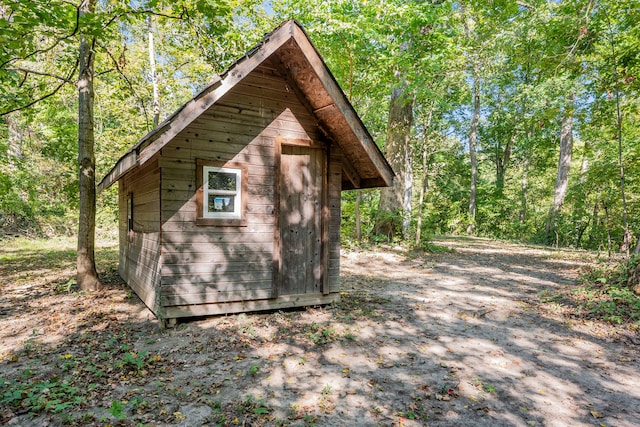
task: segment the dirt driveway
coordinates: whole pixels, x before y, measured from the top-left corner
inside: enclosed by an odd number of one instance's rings
[[[236,315],[191,321],[163,333],[145,308],[123,287],[117,285],[96,295],[57,294],[52,283],[43,279],[36,294],[21,311],[6,310],[0,320],[0,378],[4,378],[4,391],[50,394],[64,385],[78,401],[55,413],[29,414],[24,403],[14,406],[3,404],[0,419],[10,425],[242,425],[393,426],[637,426],[640,422],[640,335],[617,332],[610,327],[576,320],[559,295],[573,288],[580,268],[589,262],[589,254],[560,252],[480,239],[448,239],[437,242],[456,251],[435,255],[411,255],[399,249],[346,252],[342,258],[344,296],[338,305],[294,311]],[[14,303],[9,283],[3,279],[1,302],[6,308]],[[52,378],[57,378],[45,392],[34,386]]]

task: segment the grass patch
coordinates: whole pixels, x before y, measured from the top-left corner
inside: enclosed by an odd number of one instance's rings
[[[59,273],[64,274],[64,282],[62,277],[51,278],[60,283],[60,290],[68,290],[73,285],[69,281],[68,273],[75,274],[76,252],[77,239],[72,236],[61,236],[48,239],[33,239],[21,238],[0,240],[0,274],[0,284],[6,280],[26,282],[36,278],[40,278],[44,274],[55,276]],[[109,272],[117,267],[118,260],[118,247],[117,242],[109,241],[97,241],[96,246],[96,263],[99,270]]]
[[[414,252],[419,252],[431,254],[450,253],[454,253],[455,249],[440,245],[437,244],[432,241],[428,240],[422,240],[419,245],[413,245],[411,249]]]

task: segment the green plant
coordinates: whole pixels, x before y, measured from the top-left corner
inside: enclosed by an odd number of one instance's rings
[[[112,416],[118,419],[123,419],[127,416],[124,414],[124,410],[126,406],[125,404],[117,400],[112,400],[112,403],[109,412]]]
[[[138,396],[134,396],[129,400],[128,405],[133,412],[143,409],[149,406],[148,402],[143,399],[142,397]]]
[[[539,290],[538,294],[542,303],[552,303],[559,302],[562,298],[562,293],[554,294],[550,291],[546,289],[544,289],[540,291]]]
[[[334,328],[322,328],[314,322],[306,328],[307,331],[307,335],[312,342],[317,345],[325,344],[334,340],[336,333]]]
[[[253,364],[250,368],[249,372],[250,374],[250,375],[254,376],[258,373],[259,369],[259,364]]]
[[[425,239],[420,242],[420,244],[416,246],[412,249],[432,254],[449,253],[454,253],[455,249],[450,248],[443,246],[438,245],[427,239]]]
[[[317,417],[311,415],[305,414],[303,418],[304,423],[308,426],[314,426],[316,425]]]
[[[350,331],[348,331],[344,333],[343,336],[346,340],[355,341],[357,338],[357,336],[353,333]]]
[[[583,309],[593,319],[600,319],[607,322],[619,325],[628,323],[640,328],[640,298],[629,286],[629,277],[635,271],[637,260],[633,259],[630,261],[621,263],[617,265],[607,265],[594,269],[582,277],[583,286],[572,290],[572,296],[576,299],[577,305]]]
[[[256,399],[251,395],[246,395],[244,400],[236,404],[236,406],[239,411],[248,412],[252,414],[259,415],[264,415],[270,412],[266,406],[263,399]]]
[[[2,397],[0,401],[7,404],[18,407],[22,407],[30,412],[46,412],[59,413],[68,409],[80,405],[85,401],[84,396],[78,388],[71,385],[68,378],[61,379],[55,376],[48,380],[22,383],[14,380],[6,381],[0,377],[0,390],[2,390]]]
[[[484,382],[477,378],[474,378],[472,381],[476,386],[477,387],[489,393],[494,393],[498,390],[493,386],[485,382]]]
[[[76,283],[75,279],[71,278],[72,279],[69,279],[65,282],[58,283],[55,288],[55,292],[58,293],[70,293],[75,285],[76,285]]]
[[[415,412],[411,410],[409,410],[402,412],[398,412],[398,415],[406,417],[406,418],[411,420],[415,420],[417,417]]]
[[[140,371],[143,367],[146,361],[146,357],[148,353],[147,351],[142,351],[138,353],[132,352],[128,352],[123,355],[122,359],[121,366],[125,366],[129,365],[136,369],[136,371]]]

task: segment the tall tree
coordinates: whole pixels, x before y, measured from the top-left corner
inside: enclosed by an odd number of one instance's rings
[[[472,92],[473,100],[473,112],[468,139],[471,168],[471,179],[469,199],[467,234],[474,234],[476,218],[476,203],[477,191],[478,169],[478,164],[476,150],[476,144],[478,132],[478,126],[480,115],[480,87],[479,64],[475,61],[472,66],[473,70],[472,79],[473,77],[473,88]]]
[[[78,61],[79,65],[79,73],[77,85],[78,91],[78,165],[79,187],[79,210],[77,256],[77,283],[82,290],[94,290],[99,288],[101,284],[96,271],[94,250],[95,246],[95,227],[96,205],[95,174],[94,102],[94,87],[95,37],[81,30]],[[95,0],[81,0],[79,18],[81,22],[95,12]]]
[[[478,135],[478,126],[480,122],[480,103],[482,58],[480,56],[485,48],[488,41],[483,41],[481,32],[476,28],[478,19],[482,11],[471,11],[468,2],[461,2],[461,17],[465,35],[467,67],[469,71],[469,78],[472,82],[471,96],[472,114],[468,132],[469,158],[471,166],[471,182],[469,188],[469,208],[467,220],[467,234],[474,234],[476,226],[476,203],[478,184],[478,160],[476,150]]]
[[[632,237],[631,231],[629,227],[627,199],[625,180],[625,164],[623,156],[623,113],[621,109],[620,73],[618,69],[618,61],[619,63],[615,34],[619,29],[613,28],[612,19],[608,11],[605,11],[605,18],[608,25],[607,37],[610,50],[611,75],[612,79],[611,85],[615,102],[615,136],[617,144],[618,154],[618,165],[620,189],[620,193],[622,204],[622,222],[623,230],[622,251],[629,255]]]
[[[571,95],[565,105],[561,120],[559,160],[558,161],[557,174],[554,191],[554,196],[550,207],[545,229],[547,236],[552,232],[558,214],[564,202],[567,193],[573,149],[573,117],[574,113],[573,100],[573,96]]]
[[[158,78],[156,70],[155,49],[154,38],[155,24],[154,16],[150,15],[147,17],[148,35],[148,47],[150,75],[151,83],[152,83],[153,103],[153,125],[154,129],[159,124],[160,112],[159,91],[158,86]]]
[[[95,264],[95,232],[96,202],[95,185],[96,163],[95,148],[94,83],[97,52],[101,49],[114,69],[103,71],[105,75],[115,71],[126,81],[130,90],[137,96],[135,88],[124,72],[124,48],[120,58],[116,58],[108,45],[112,40],[122,38],[117,24],[127,20],[133,23],[134,18],[155,15],[179,22],[196,34],[195,39],[206,38],[226,30],[225,24],[210,32],[208,26],[217,22],[225,23],[232,13],[225,0],[202,2],[185,1],[166,3],[153,1],[153,8],[145,9],[141,6],[118,2],[99,3],[94,0],[82,0],[77,7],[66,1],[36,1],[23,4],[15,2],[0,5],[0,27],[4,30],[0,36],[3,48],[0,53],[0,84],[14,93],[2,106],[1,116],[29,108],[50,100],[61,94],[66,85],[75,84],[77,91],[77,131],[78,199],[79,205],[77,259],[77,282],[82,289],[97,289],[100,285]],[[58,69],[68,67],[64,75],[58,75]],[[193,39],[191,48],[202,46]],[[52,79],[59,84],[51,84]],[[0,97],[5,98],[5,90]]]
[[[421,238],[423,219],[423,209],[425,194],[428,188],[428,172],[429,160],[432,154],[429,149],[427,141],[431,132],[431,124],[433,116],[434,105],[431,102],[427,107],[427,111],[423,130],[422,131],[422,137],[423,141],[421,149],[422,167],[422,171],[419,190],[417,220],[415,241],[415,245],[420,246]]]
[[[391,240],[399,234],[405,236],[408,230],[411,211],[412,183],[412,162],[411,135],[413,123],[413,102],[412,95],[407,92],[406,84],[402,84],[393,89],[390,102],[385,150],[385,154],[396,175],[392,186],[381,190],[378,212],[374,229],[374,233],[384,235]]]

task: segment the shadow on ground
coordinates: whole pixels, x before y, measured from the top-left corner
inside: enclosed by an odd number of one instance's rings
[[[567,316],[556,301],[544,304],[544,296],[574,285],[580,266],[589,262],[590,254],[571,254],[478,239],[461,241],[452,239],[439,242],[456,250],[452,253],[433,255],[408,254],[397,250],[352,252],[342,256],[343,294],[340,304],[294,311],[224,316],[183,323],[163,333],[141,304],[117,284],[100,295],[55,294],[46,283],[33,291],[53,298],[48,305],[43,302],[38,315],[50,319],[60,310],[73,319],[59,341],[41,344],[39,351],[17,345],[0,364],[6,389],[34,391],[32,385],[55,377],[68,382],[82,402],[68,406],[63,415],[50,408],[43,413],[3,403],[4,421],[18,425],[48,421],[77,425],[282,425],[583,426],[633,426],[640,417],[640,364],[637,344],[615,340]],[[18,314],[14,310],[3,316],[12,323],[18,321]],[[7,329],[2,329],[0,339],[6,340]],[[3,281],[3,290],[13,286]],[[15,300],[3,299],[3,306]]]

